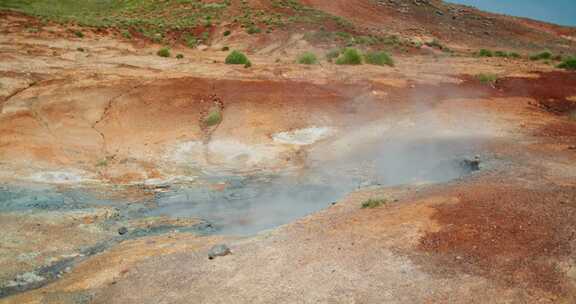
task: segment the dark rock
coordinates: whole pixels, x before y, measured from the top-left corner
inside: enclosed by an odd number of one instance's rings
[[[119,235],[123,235],[127,233],[128,231],[129,230],[125,227],[122,227],[118,229],[118,233]]]
[[[223,244],[219,244],[212,247],[208,253],[208,258],[210,259],[214,259],[215,257],[224,256],[228,255],[232,253],[230,249],[227,245]]]
[[[462,169],[468,172],[472,172],[479,171],[480,169],[480,162],[481,164],[480,157],[478,156],[476,156],[472,159],[465,159],[460,162],[460,167],[461,165]]]

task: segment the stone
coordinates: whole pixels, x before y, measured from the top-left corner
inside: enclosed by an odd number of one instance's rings
[[[118,230],[118,234],[121,235],[123,235],[127,233],[128,231],[129,230],[125,227],[120,227]]]
[[[213,259],[220,256],[224,256],[228,255],[232,253],[230,249],[227,245],[223,244],[218,244],[220,245],[216,245],[211,248],[208,253],[208,257],[209,259]]]

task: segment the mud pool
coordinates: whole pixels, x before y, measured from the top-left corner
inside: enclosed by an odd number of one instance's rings
[[[440,141],[436,139],[414,142],[397,140],[381,144],[360,145],[351,153],[330,159],[317,156],[326,155],[325,151],[312,151],[304,168],[275,174],[263,173],[248,175],[220,175],[200,176],[194,182],[153,185],[109,186],[99,185],[83,186],[36,184],[0,184],[0,215],[9,220],[1,225],[12,230],[2,235],[7,265],[15,264],[12,260],[30,259],[23,262],[25,271],[16,268],[0,276],[0,295],[4,296],[43,285],[58,278],[72,266],[90,256],[103,251],[124,240],[145,236],[175,232],[191,232],[202,235],[217,234],[248,236],[288,223],[331,205],[356,189],[370,186],[443,182],[459,178],[479,168],[465,159],[472,159],[477,145],[471,140]],[[41,244],[42,239],[52,248],[45,249]],[[68,240],[71,235],[80,236],[79,240]],[[64,240],[62,244],[54,243],[52,238]]]

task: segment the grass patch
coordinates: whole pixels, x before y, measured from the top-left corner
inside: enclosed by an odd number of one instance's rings
[[[383,51],[377,51],[375,52],[371,52],[365,55],[365,62],[368,64],[383,66],[386,65],[390,66],[394,66],[394,62],[390,56],[387,53]]]
[[[346,48],[342,53],[336,60],[336,64],[341,65],[358,65],[362,64],[362,56],[360,52],[357,49],[353,48]]]
[[[306,52],[299,56],[297,62],[300,64],[304,64],[308,65],[317,64],[318,62],[317,58],[315,54],[310,52]]]
[[[576,70],[576,57],[572,57],[564,59],[565,60],[556,67],[564,69],[569,70]],[[576,115],[576,112],[575,113]]]
[[[241,65],[241,64],[245,66],[245,67],[249,67],[251,66],[251,62],[250,61],[245,54],[236,50],[234,50],[226,57],[225,62],[226,64]]]
[[[96,167],[104,167],[108,166],[108,159],[103,159],[101,160],[96,163]]]
[[[494,55],[494,53],[490,50],[486,49],[482,49],[478,51],[477,56],[480,57],[493,57]]]
[[[220,111],[218,110],[213,110],[205,117],[204,122],[206,125],[206,126],[210,127],[219,124],[222,120],[222,116]]]
[[[362,209],[370,209],[379,207],[384,205],[388,203],[389,202],[385,199],[372,199],[372,198],[363,202],[361,206]]]
[[[483,84],[494,86],[497,80],[498,80],[498,76],[494,74],[483,74],[485,73],[476,75],[476,79],[477,79]]]
[[[161,57],[170,57],[171,53],[170,54],[170,49],[168,48],[161,48],[161,49],[157,51],[157,55]]]
[[[546,51],[530,56],[530,60],[534,61],[543,60],[548,60],[552,58],[552,54],[550,52]]]

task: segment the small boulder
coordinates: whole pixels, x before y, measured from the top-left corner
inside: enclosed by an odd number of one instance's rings
[[[127,233],[128,231],[129,230],[125,227],[120,227],[118,230],[118,234],[121,235],[123,235]]]
[[[220,245],[216,245],[211,248],[208,253],[208,258],[210,259],[214,259],[215,257],[224,256],[228,255],[232,253],[230,249],[227,245],[223,244],[218,244]]]

